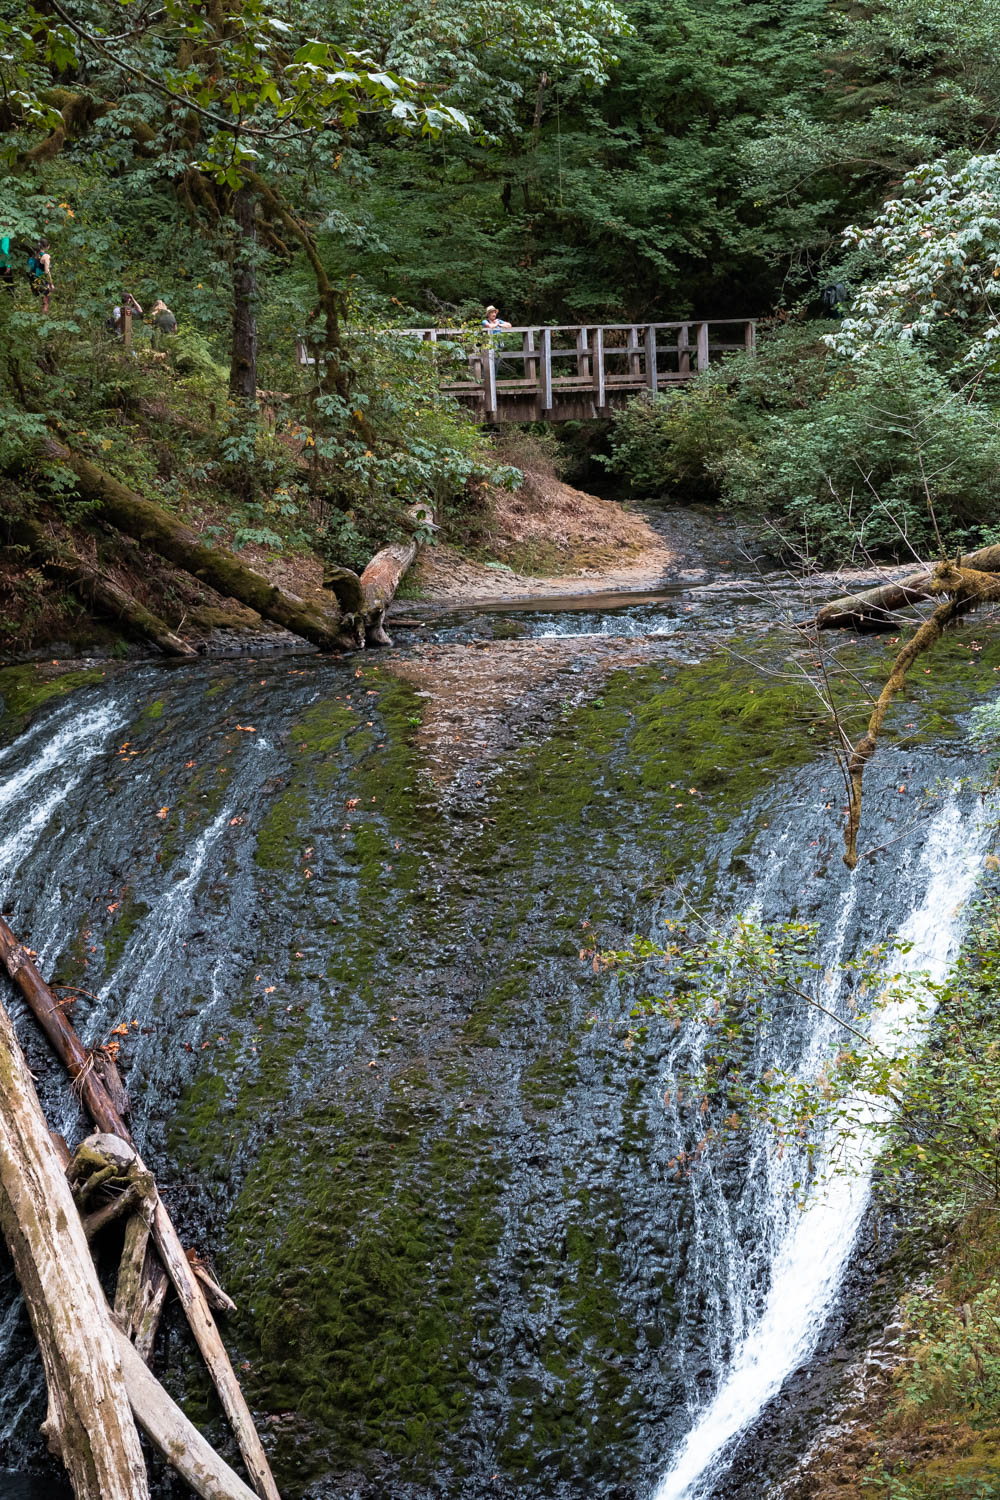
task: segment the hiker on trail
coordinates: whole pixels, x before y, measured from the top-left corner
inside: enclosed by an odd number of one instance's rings
[[[154,329],[161,334],[175,334],[178,326],[176,317],[163,300],[158,299],[151,310],[151,316]]]
[[[484,318],[482,320],[482,328],[487,331],[498,331],[512,328],[512,324],[500,318],[497,308],[492,305],[486,307]]]
[[[0,237],[0,283],[7,292],[14,294],[14,270],[11,258],[11,237],[5,234]]]
[[[51,273],[51,262],[48,239],[41,239],[30,253],[28,259],[28,270],[29,284],[33,296],[42,298],[42,314],[48,314],[51,294],[55,288]]]
[[[124,337],[126,311],[133,316],[142,316],[142,308],[130,292],[124,292],[121,303],[113,308],[112,315],[108,325],[111,331],[118,337]]]

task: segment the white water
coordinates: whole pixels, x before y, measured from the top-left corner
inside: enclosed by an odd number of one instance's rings
[[[0,896],[6,898],[12,889],[21,863],[39,840],[56,810],[82,778],[88,763],[105,750],[110,732],[121,718],[114,702],[106,702],[98,708],[70,716],[46,743],[41,753],[0,785]],[[15,741],[18,748],[23,750],[23,742]]]
[[[693,1415],[693,1424],[653,1494],[653,1500],[698,1500],[709,1492],[723,1470],[734,1440],[745,1432],[789,1376],[811,1356],[831,1311],[869,1199],[871,1175],[879,1150],[884,1105],[871,1100],[863,1105],[849,1170],[833,1171],[830,1159],[841,1139],[836,1125],[822,1148],[819,1167],[803,1210],[789,1210],[795,1198],[790,1187],[798,1165],[790,1152],[780,1158],[769,1132],[762,1130],[756,1146],[768,1152],[767,1198],[759,1207],[772,1232],[769,1286],[761,1311],[740,1327],[740,1310],[751,1293],[746,1286],[731,1302],[734,1351],[712,1399]],[[898,964],[899,969],[941,981],[957,952],[964,928],[964,905],[972,893],[987,840],[987,820],[979,810],[964,817],[952,799],[943,806],[931,827],[920,861],[915,888],[922,891],[898,935],[915,946]],[[892,1054],[911,1049],[921,1042],[931,1015],[926,992],[917,992],[895,1007],[877,1012],[870,1034],[879,1047]],[[828,1051],[835,1023],[817,1010],[799,1062],[802,1075],[815,1074],[817,1061]],[[842,949],[849,927],[847,917],[857,889],[853,886],[845,895],[834,945]],[[828,964],[851,955],[828,950],[824,956]]]

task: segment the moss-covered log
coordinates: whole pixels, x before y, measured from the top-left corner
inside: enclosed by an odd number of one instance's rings
[[[147,640],[167,655],[185,658],[197,656],[196,649],[182,639],[159,617],[139,603],[127,590],[85,560],[67,543],[61,543],[34,520],[22,518],[8,523],[7,531],[10,541],[23,548],[48,572],[64,580],[83,601],[100,613],[121,622],[135,636]]]
[[[324,650],[339,650],[352,643],[344,639],[339,615],[308,604],[247,566],[225,549],[213,546],[160,505],[133,492],[85,458],[68,449],[60,440],[48,439],[47,454],[74,472],[80,493],[100,503],[102,517],[119,530],[209,584],[223,595],[234,598]]]
[[[42,1357],[48,1389],[48,1410],[43,1429],[53,1452],[62,1459],[78,1500],[144,1500],[148,1493],[145,1465],[130,1408],[114,1331],[64,1169],[50,1135],[24,1058],[5,1010],[0,1006],[0,1218]]]
[[[950,595],[918,628],[897,654],[871,714],[866,732],[853,748],[848,759],[847,770],[850,787],[845,839],[844,863],[852,870],[857,864],[857,840],[861,816],[864,770],[875,752],[885,716],[894,698],[904,685],[906,673],[917,657],[934,645],[946,628],[963,614],[979,605],[1000,599],[1000,578],[983,566],[984,562],[1000,570],[1000,546],[992,546],[970,556],[980,559],[980,568],[964,567],[945,562],[935,566],[928,585],[928,596]]]
[[[915,570],[901,579],[867,590],[835,599],[822,606],[816,616],[815,625],[821,629],[844,628],[865,631],[890,630],[901,625],[897,612],[901,609],[933,597],[942,590],[935,586],[936,570],[929,565]],[[989,573],[1000,572],[1000,546],[992,545],[957,559],[957,567]]]

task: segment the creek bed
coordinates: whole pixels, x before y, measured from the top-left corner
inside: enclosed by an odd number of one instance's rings
[[[307,1500],[474,1500],[637,1500],[652,1493],[764,1307],[791,1206],[776,1198],[768,1147],[757,1139],[686,1176],[673,1166],[692,1129],[665,1101],[677,1040],[666,1025],[633,1034],[630,989],[593,961],[595,947],[620,945],[694,904],[711,915],[756,907],[765,920],[814,919],[845,955],[894,929],[928,898],[928,834],[947,813],[955,840],[968,836],[974,799],[897,795],[973,768],[952,721],[941,715],[933,742],[889,742],[870,771],[866,819],[903,837],[893,862],[865,861],[852,882],[840,864],[839,788],[824,749],[831,730],[811,689],[787,664],[788,645],[765,645],[778,676],[762,675],[726,647],[734,606],[716,600],[679,634],[597,628],[494,645],[477,621],[441,625],[433,645],[335,661],[312,657],[128,668],[47,704],[0,756],[0,897],[54,979],[85,986],[73,1019],[91,1043],[125,1023],[122,1057],[135,1105],[135,1130],[190,1242],[212,1246],[220,1278],[241,1308],[228,1333],[286,1498]],[[42,1467],[40,1374],[7,1265],[2,1272],[0,1459],[23,1473]],[[196,1416],[216,1420],[179,1328],[167,1323],[159,1366]],[[14,1005],[53,1126],[72,1136],[81,1128],[63,1081]],[[465,693],[495,699],[507,734],[480,739],[448,716]],[[809,1044],[807,1021],[782,1015],[760,1049],[761,1064]],[[884,647],[859,647],[855,669],[878,670]],[[503,676],[515,655],[524,678],[508,701]],[[719,1469],[698,1493],[735,1497]],[[837,1288],[811,1316],[819,1343]],[[746,1494],[760,1479],[741,1450]]]

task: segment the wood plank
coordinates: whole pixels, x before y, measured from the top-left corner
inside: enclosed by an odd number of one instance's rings
[[[691,372],[690,349],[690,328],[688,324],[682,324],[677,336],[678,364],[678,374],[685,377],[689,376]]]
[[[595,394],[595,403],[598,409],[603,409],[606,403],[604,355],[604,329],[599,326],[593,328],[592,333],[593,346],[592,359],[593,382]]]
[[[700,322],[697,326],[697,363],[699,372],[706,370],[709,364],[709,326],[707,322]]]
[[[657,367],[657,350],[656,331],[653,325],[647,325],[645,336],[645,366],[646,384],[649,390],[654,393],[658,390]]]
[[[550,411],[552,407],[552,365],[551,328],[545,327],[542,331],[542,349],[540,390],[541,406],[543,411]]]

